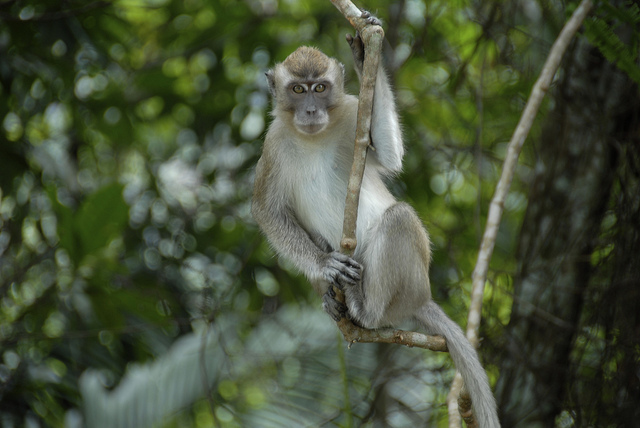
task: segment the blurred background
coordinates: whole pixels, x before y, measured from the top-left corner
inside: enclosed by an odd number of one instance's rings
[[[313,45],[346,64],[348,92],[357,93],[358,85],[345,35],[353,29],[328,0],[0,0],[0,427],[120,427],[447,426],[446,397],[455,368],[447,355],[395,346],[355,344],[349,350],[304,278],[274,255],[249,215],[253,173],[269,118],[269,100],[263,72],[301,45]],[[631,427],[640,419],[640,110],[638,57],[640,10],[636,1],[599,1],[566,55],[525,146],[506,205],[485,292],[480,353],[494,387],[504,427]],[[578,3],[574,1],[487,1],[371,0],[357,3],[384,20],[386,65],[395,85],[407,149],[404,172],[389,184],[396,197],[412,203],[432,234],[434,256],[431,273],[433,297],[458,324],[466,326],[472,272],[493,193],[509,139],[553,41]]]

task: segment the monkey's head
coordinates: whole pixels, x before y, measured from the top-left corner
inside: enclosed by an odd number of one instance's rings
[[[317,49],[310,47],[300,47],[282,62],[266,73],[270,91],[274,100],[274,115],[290,118],[296,130],[304,134],[316,134],[322,132],[330,122],[330,110],[339,103],[344,93],[344,66],[336,60],[327,56]]]

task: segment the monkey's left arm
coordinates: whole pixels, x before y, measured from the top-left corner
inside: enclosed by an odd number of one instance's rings
[[[384,69],[380,66],[377,77],[373,105],[371,128],[371,134],[372,144],[375,150],[374,153],[380,163],[392,172],[399,172],[402,168],[402,161],[404,153],[404,148],[398,115],[396,109],[394,97]]]
[[[374,155],[383,167],[392,172],[399,172],[402,167],[402,160],[404,153],[404,149],[401,130],[393,93],[381,60],[378,70],[374,96],[371,129],[372,144],[375,150]],[[346,38],[351,48],[358,77],[361,78],[365,52],[361,37],[356,33],[355,37],[348,34]],[[379,26],[381,22],[367,12],[363,12],[363,17],[367,17]]]

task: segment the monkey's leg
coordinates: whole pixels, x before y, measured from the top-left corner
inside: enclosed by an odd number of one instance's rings
[[[368,328],[373,328],[397,325],[404,320],[411,318],[430,298],[428,272],[430,257],[430,252],[428,236],[421,222],[412,208],[407,203],[396,203],[385,211],[379,222],[367,232],[367,240],[356,259],[360,261],[364,267],[362,280],[358,284],[345,287],[346,300],[351,317],[361,325]]]

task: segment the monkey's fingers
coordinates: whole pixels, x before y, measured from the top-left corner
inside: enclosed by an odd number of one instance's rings
[[[347,33],[345,36],[346,39],[350,46],[354,41],[358,41],[359,38],[361,42],[360,34],[356,29],[355,36],[350,35],[352,34]]]
[[[346,35],[346,39],[352,51],[352,55],[354,59],[355,64],[358,70],[361,70],[363,65],[365,52],[364,53],[364,48],[362,40],[358,32],[357,31],[355,37],[348,34]]]
[[[332,258],[343,264],[354,267],[359,268],[361,268],[361,265],[355,260],[347,255],[341,253],[337,251],[335,251],[330,254]]]
[[[360,280],[363,269],[362,265],[353,259],[349,258],[345,261],[343,263],[345,267],[345,274],[359,281]]]
[[[340,290],[344,290],[346,284],[348,286],[353,286],[357,285],[360,280],[360,276],[359,272],[355,270],[337,269],[332,269],[325,274],[325,279],[331,284],[335,286]]]
[[[336,276],[336,285],[342,290],[344,290],[345,285],[351,286],[355,286],[360,282],[361,278],[359,272],[352,270],[346,270],[346,269],[339,272],[339,275]]]
[[[348,256],[336,251],[326,254],[326,259],[322,269],[322,273],[326,281],[343,290],[345,285],[355,286],[361,279],[362,266],[357,262]]]
[[[350,280],[349,283],[351,285],[356,285],[356,283],[360,282],[362,269],[360,265],[356,263],[356,265],[345,266],[345,269],[341,273]]]
[[[358,32],[356,31],[355,37],[350,34],[346,34],[345,37],[349,45],[354,53],[363,51],[363,43],[361,38]]]
[[[347,265],[351,268],[355,269],[359,271],[362,271],[362,265],[353,259],[349,257],[347,261],[344,263]]]
[[[360,264],[355,260],[348,256],[339,253],[337,253],[341,255],[336,255],[336,259],[342,264],[340,271],[340,274],[352,280],[348,282],[353,285],[361,280],[361,274],[363,269],[361,264]]]
[[[345,288],[343,283],[347,283],[354,280],[343,280],[344,276],[338,267],[326,266],[323,271],[323,276],[326,281],[331,284],[337,287],[338,289],[342,290]]]
[[[382,26],[382,21],[373,15],[369,12],[365,10],[362,10],[362,12],[361,17],[366,20],[368,24]]]
[[[334,271],[329,271],[324,273],[324,279],[330,284],[337,287],[338,289],[343,290],[344,288],[343,284],[340,282],[339,278],[340,276],[338,271],[332,270]]]
[[[341,277],[338,282],[345,283],[350,286],[354,286],[356,285],[360,282],[361,278],[359,273],[355,272],[343,272]]]

